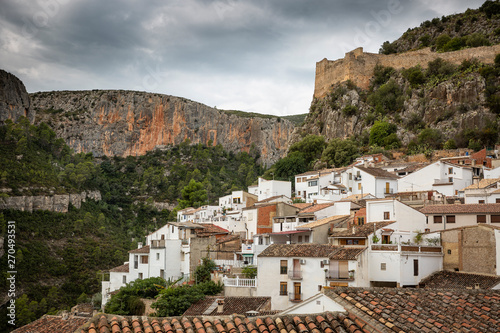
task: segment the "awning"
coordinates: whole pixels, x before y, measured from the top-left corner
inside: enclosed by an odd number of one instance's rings
[[[253,257],[254,255],[255,254],[250,254],[246,253],[241,255],[244,257]]]

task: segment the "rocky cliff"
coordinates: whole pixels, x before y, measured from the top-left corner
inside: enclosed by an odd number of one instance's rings
[[[16,121],[22,116],[27,117],[33,124],[35,117],[35,111],[31,108],[29,96],[23,83],[15,76],[3,70],[0,70],[0,124],[9,119]]]
[[[221,144],[225,149],[236,152],[242,150],[248,152],[253,144],[261,156],[261,161],[269,166],[286,153],[290,137],[294,127],[290,121],[275,117],[244,117],[218,110],[199,103],[182,98],[159,94],[129,91],[112,91],[94,90],[92,91],[67,91],[34,93],[30,95],[32,104],[38,112],[36,122],[47,122],[67,144],[77,152],[91,152],[96,155],[119,156],[140,155],[164,145],[179,144],[188,139],[193,143],[199,143],[216,145]]]

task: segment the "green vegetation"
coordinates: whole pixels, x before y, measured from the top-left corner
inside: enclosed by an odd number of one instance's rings
[[[256,277],[257,275],[257,267],[249,265],[250,266],[245,266],[242,270],[242,272],[245,277],[245,278],[252,279]]]
[[[352,140],[344,140],[336,138],[330,140],[327,146],[324,150],[321,159],[325,162],[330,166],[339,167],[348,165],[353,162],[356,157],[360,156],[360,149],[357,143]]]

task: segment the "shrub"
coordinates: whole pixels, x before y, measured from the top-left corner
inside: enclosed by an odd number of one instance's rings
[[[356,106],[352,105],[348,105],[342,109],[342,114],[347,117],[356,115],[358,111],[358,108]]]
[[[427,145],[435,149],[439,149],[441,147],[442,141],[442,135],[440,131],[436,129],[427,128],[423,130],[422,130],[420,134],[418,136],[418,143],[421,145]]]
[[[370,130],[369,141],[370,145],[385,146],[385,139],[390,135],[397,132],[397,126],[388,122],[384,121],[376,121]]]

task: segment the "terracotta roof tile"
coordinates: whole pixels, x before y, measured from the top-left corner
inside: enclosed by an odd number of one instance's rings
[[[421,281],[420,285],[426,288],[443,289],[474,289],[477,283],[480,289],[490,289],[495,286],[500,285],[500,276],[486,275],[458,272],[444,271],[440,271],[433,274],[422,281]]]
[[[83,325],[88,322],[92,318],[84,317],[72,317],[65,319],[59,316],[54,316],[46,315],[36,320],[11,332],[20,333],[60,333],[73,332]]]
[[[232,297],[210,296],[206,296],[206,297],[193,304],[184,312],[183,316],[212,315],[212,316],[219,315],[244,314],[249,311],[258,311],[262,309],[270,310],[270,297]],[[221,299],[224,300],[223,310],[222,314],[217,312],[217,307],[214,307],[210,313],[205,313],[209,307]]]
[[[354,166],[357,168],[377,178],[395,179],[399,179],[400,177],[383,169],[379,168],[366,167],[358,166]]]
[[[461,190],[478,189],[483,189],[488,187],[495,183],[500,182],[500,178],[493,178],[491,179],[481,179],[478,184],[473,184],[468,186]]]
[[[272,244],[265,249],[258,257],[305,257],[328,258],[340,260],[355,260],[358,255],[366,249],[364,248],[352,248],[323,244]]]
[[[300,213],[298,214],[313,213],[323,209],[331,206],[335,204],[333,203],[326,203],[324,204],[314,204],[311,206],[305,208],[298,212]]]
[[[349,311],[350,314],[354,313],[365,322],[369,319],[377,321],[387,329],[398,332],[449,332],[462,331],[497,332],[500,324],[500,291],[486,290],[460,290],[375,288],[366,289],[362,288],[337,288],[329,290],[325,290],[325,294],[343,306],[353,309]]]
[[[325,218],[315,221],[301,225],[296,227],[296,229],[307,229],[316,227],[333,222],[339,221],[350,217],[350,215],[336,215],[338,216],[333,216]]]
[[[297,207],[295,208],[301,209],[301,210],[313,205],[312,203],[295,203],[291,205],[295,207]]]
[[[500,203],[493,203],[491,204],[448,204],[432,205],[428,205],[420,209],[420,212],[427,214],[466,214],[489,213],[500,213]]]
[[[128,274],[129,270],[129,265],[127,262],[126,264],[110,269],[110,272],[127,272]]]
[[[148,245],[146,246],[144,246],[140,248],[129,251],[129,253],[149,253],[150,251],[150,246]]]
[[[330,237],[368,237],[373,231],[378,229],[383,228],[395,222],[393,221],[386,221],[382,222],[377,222],[367,223],[363,225],[352,225],[345,230],[341,231],[330,232]]]
[[[208,224],[203,223],[205,224],[196,224],[202,227],[204,228],[202,229],[195,229],[195,234],[200,237],[206,237],[211,235],[220,234],[228,234],[229,232],[228,230],[220,227],[213,224]]]

